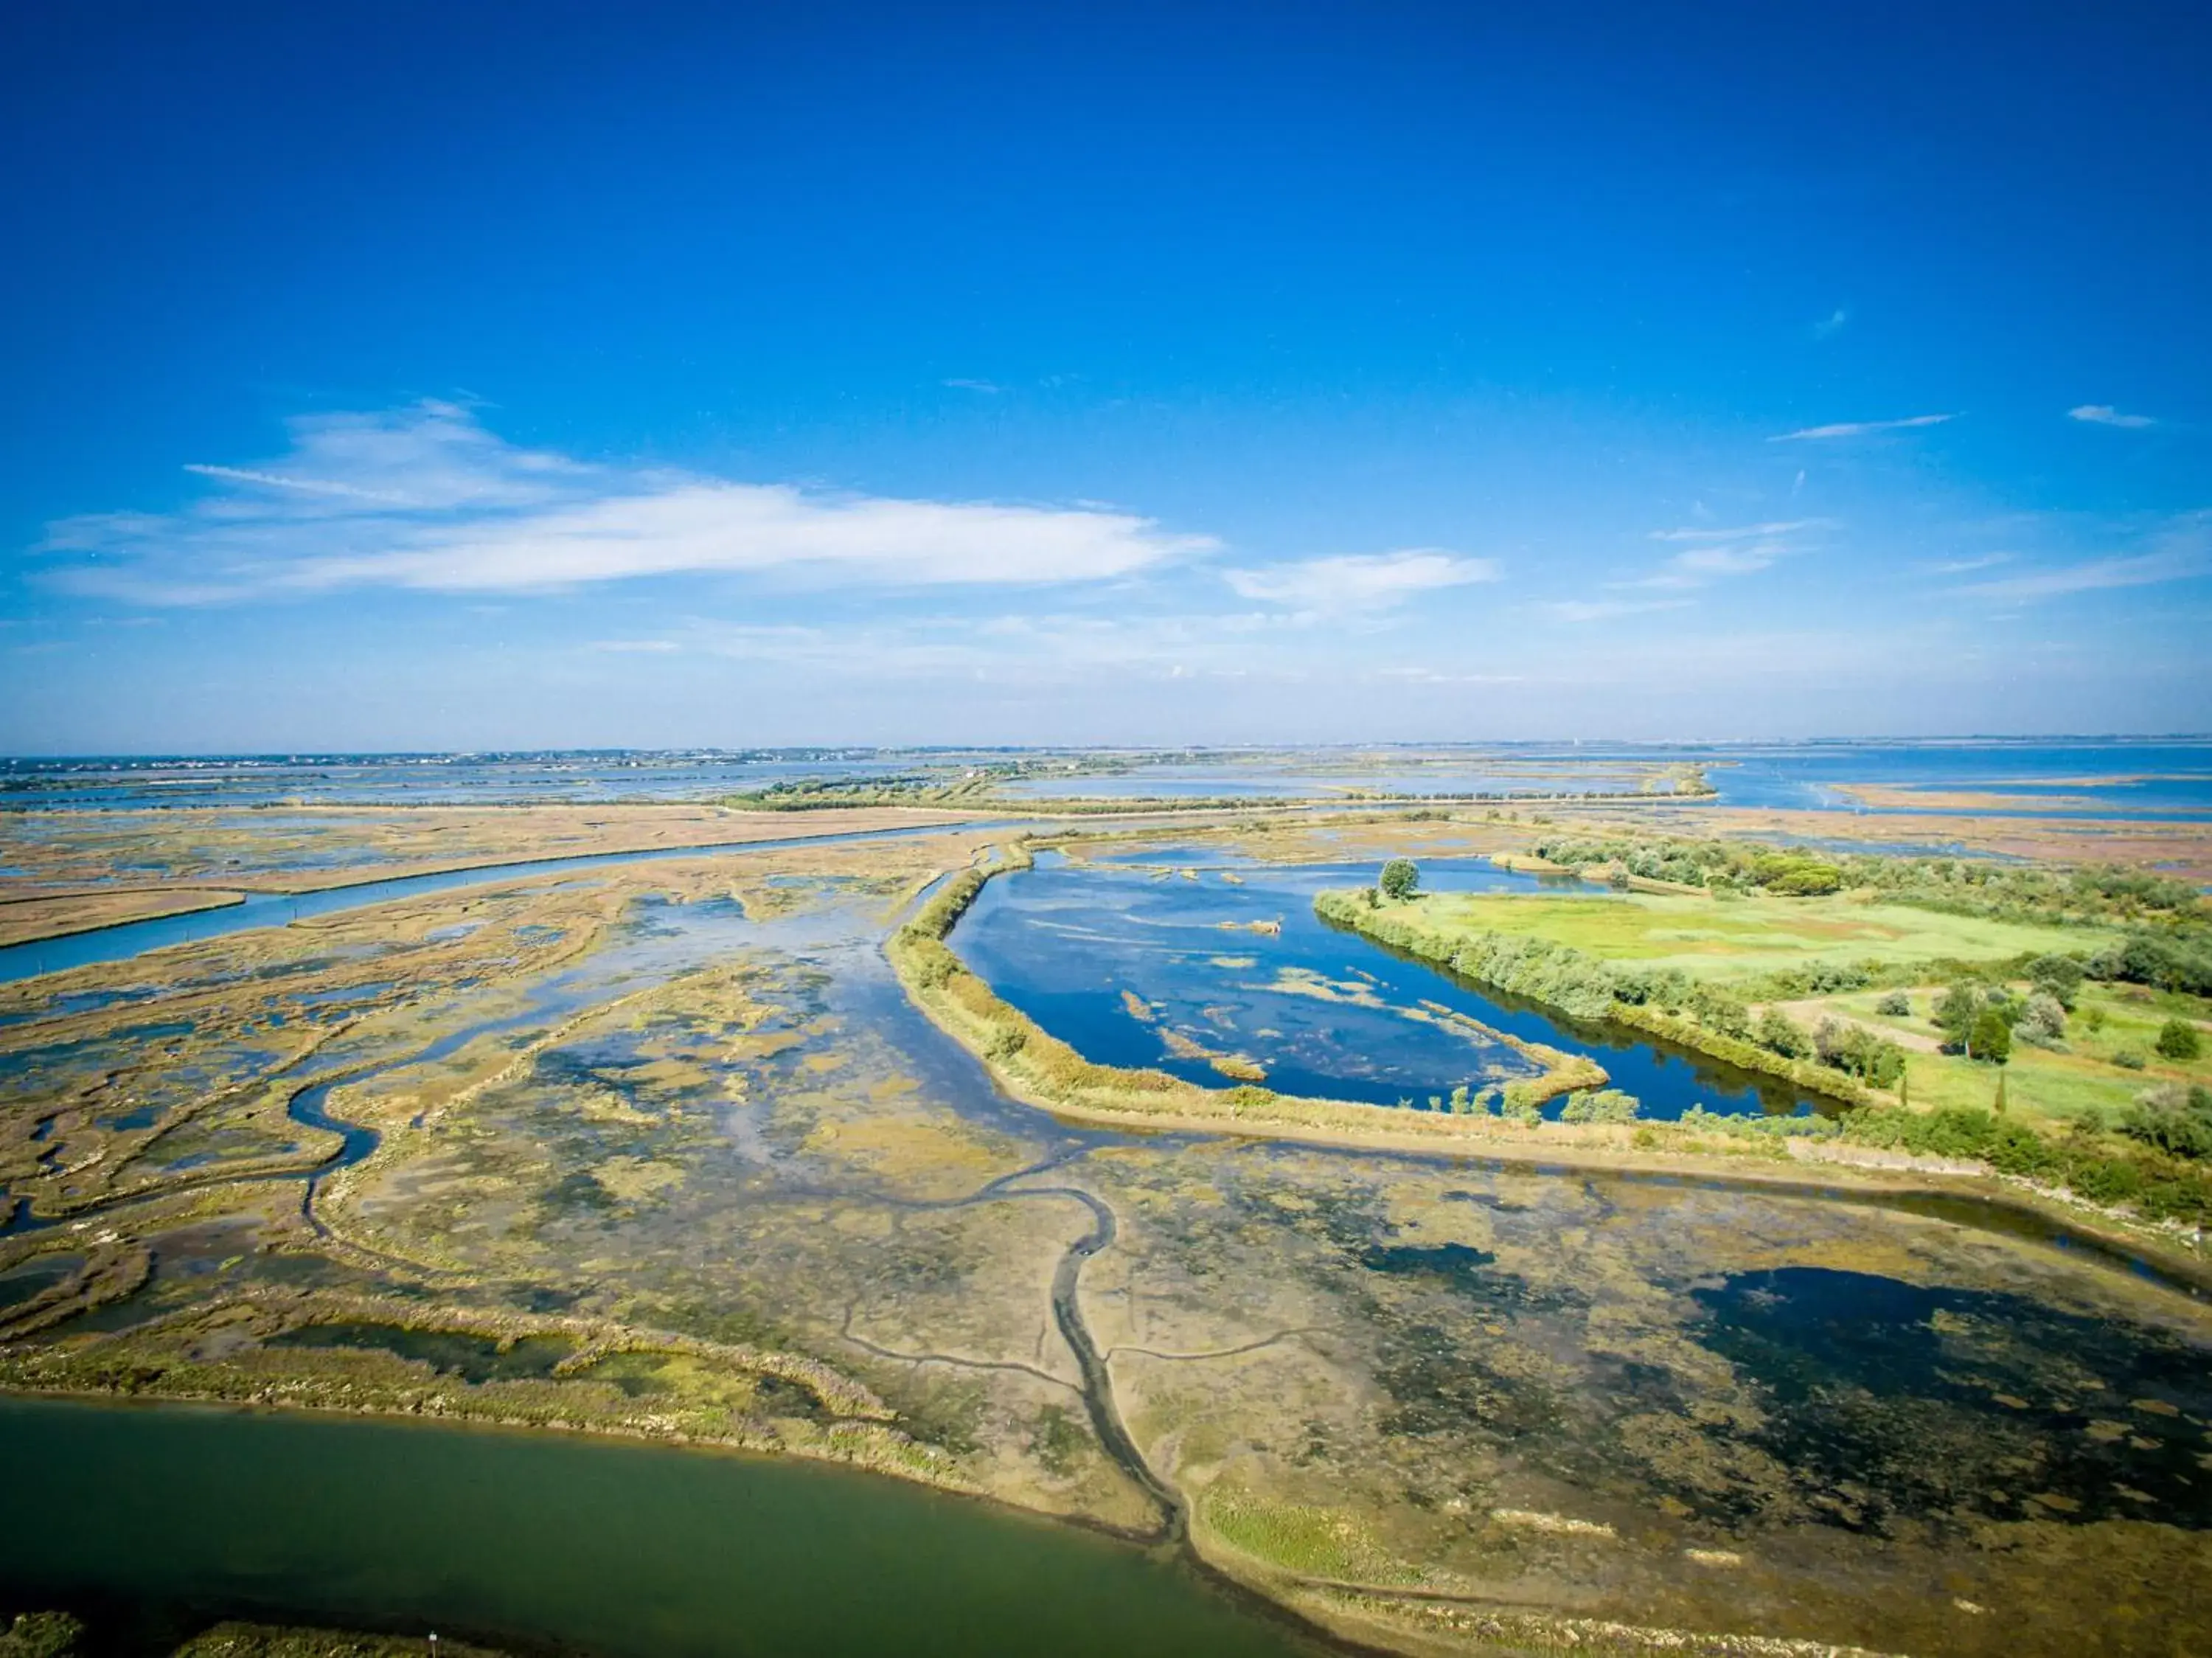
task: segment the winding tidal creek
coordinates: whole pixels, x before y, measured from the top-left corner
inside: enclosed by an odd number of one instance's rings
[[[422,966],[356,904],[343,931],[196,957],[231,1047],[150,1024],[156,1008],[80,1021],[8,1074],[43,1114],[39,1151],[82,1161],[94,1131],[168,1172],[157,1202],[128,1182],[0,1240],[21,1253],[123,1231],[152,1261],[143,1286],[14,1348],[94,1388],[321,1404],[307,1411],[0,1397],[0,1451],[19,1517],[0,1559],[8,1601],[85,1609],[115,1651],[156,1652],[216,1615],[254,1615],[605,1655],[1293,1654],[1321,1639],[1270,1601],[1354,1642],[1469,1643],[1499,1615],[1608,1619],[1660,1651],[1685,1630],[1932,1655],[2191,1651],[2212,1515],[2212,1359],[2197,1307],[2063,1232],[1965,1201],[1071,1125],[1013,1102],[907,1001],[879,953],[889,921],[981,838],[963,841],[772,849],[777,873],[712,852],[498,872],[572,881],[486,899],[483,881],[403,894]],[[1520,1065],[1485,1029],[1594,1055],[1653,1111],[1803,1108],[1678,1055],[1504,1005],[1314,919],[1311,891],[1371,878],[1371,866],[1071,866],[1049,860],[990,885],[950,941],[1000,992],[1092,1058],[1225,1081],[1202,1051],[1248,1055],[1284,1088],[1395,1105]],[[793,1457],[337,1415],[349,1407],[420,1411],[428,1399],[494,1420],[593,1420],[632,1435],[787,1434]],[[895,1423],[918,1470],[972,1496],[830,1465],[821,1426]],[[839,1392],[686,1370],[708,1341],[871,1389],[883,1415],[840,1414]],[[0,1308],[52,1289],[58,1250],[11,1265]],[[1437,859],[1435,884],[1526,882]],[[266,1057],[321,1018],[312,1059]]]

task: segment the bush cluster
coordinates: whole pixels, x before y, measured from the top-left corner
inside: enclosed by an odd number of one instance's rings
[[[1640,1112],[1640,1100],[1623,1090],[1607,1088],[1591,1091],[1578,1091],[1569,1094],[1562,1108],[1559,1119],[1565,1123],[1586,1124],[1624,1124],[1634,1121]]]
[[[1926,1112],[1879,1106],[1854,1112],[1844,1120],[1844,1137],[1855,1143],[1911,1153],[1981,1161],[2000,1172],[2063,1186],[2092,1203],[2130,1206],[2150,1220],[2173,1219],[2201,1226],[2212,1219],[2212,1173],[2199,1161],[2204,1154],[2177,1155],[2149,1136],[2156,1131],[2126,1129],[2141,1145],[2130,1154],[2112,1155],[2109,1141],[2091,1131],[2055,1139],[1979,1108],[1948,1108]],[[2206,1141],[2212,1147],[2212,1106],[2208,1106]]]
[[[2116,866],[2087,866],[2069,870],[1963,858],[1826,854],[1760,844],[1655,837],[1554,836],[1538,841],[1531,850],[1555,863],[1578,869],[1605,863],[1644,878],[1717,889],[1759,889],[1807,894],[1850,888],[1867,889],[1892,900],[1993,918],[2051,922],[2143,922],[2156,926],[2203,921],[2204,910],[2197,889],[2183,880]]]

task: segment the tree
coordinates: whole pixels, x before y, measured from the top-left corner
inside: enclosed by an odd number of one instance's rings
[[[1994,1006],[1984,1006],[1976,1015],[1967,1034],[1966,1047],[1970,1058],[2000,1065],[2008,1061],[2012,1042],[2012,1028],[2002,1010]]]
[[[2179,1018],[2169,1018],[2161,1027],[2155,1042],[2155,1050],[2161,1058],[2176,1061],[2194,1060],[2202,1053],[2202,1040],[2194,1025]]]
[[[1417,865],[1409,859],[1394,858],[1385,863],[1381,872],[1379,883],[1382,893],[1393,900],[1401,901],[1413,896],[1418,888],[1419,877]]]
[[[1952,984],[1937,997],[1933,1011],[1934,1021],[1943,1033],[1946,1046],[1955,1049],[1966,1045],[1978,1016],[1984,1011],[1984,1001],[1977,987],[1964,983]]]

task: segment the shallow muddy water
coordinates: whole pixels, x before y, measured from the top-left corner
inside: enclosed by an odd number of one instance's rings
[[[1814,1102],[1773,1079],[1758,1078],[1604,1027],[1568,1025],[1322,922],[1311,910],[1317,892],[1372,883],[1374,863],[1283,865],[1207,852],[1182,862],[1172,847],[1133,862],[1077,864],[1048,852],[1033,869],[990,881],[953,933],[953,946],[1006,999],[1095,1062],[1155,1068],[1219,1087],[1230,1080],[1208,1055],[1243,1056],[1258,1064],[1269,1087],[1282,1093],[1424,1108],[1463,1086],[1474,1093],[1541,1070],[1498,1033],[1592,1057],[1656,1119],[1675,1119],[1694,1104],[1719,1113],[1810,1110]],[[1484,860],[1427,859],[1421,865],[1423,883],[1433,891],[1600,891],[1498,870]]]
[[[115,1607],[148,1637],[137,1649],[166,1651],[161,1636],[228,1613],[580,1649],[614,1658],[915,1655],[982,1658],[1150,1653],[1279,1658],[1310,1649],[1179,1569],[1126,1545],[905,1484],[818,1466],[531,1436],[173,1407],[107,1407],[0,1399],[0,1460],[18,1493],[35,1493],[39,1524],[13,1528],[0,1562],[0,1586],[15,1604]]]

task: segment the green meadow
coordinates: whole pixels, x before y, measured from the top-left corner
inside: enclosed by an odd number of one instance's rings
[[[2204,1055],[2187,1061],[2161,1058],[2155,1048],[2160,1026],[2174,1016],[2202,1024],[2212,1010],[2197,998],[2135,986],[2084,984],[2059,1048],[2044,1047],[2016,1040],[2002,1070],[2007,1108],[2021,1117],[2054,1122],[2113,1121],[2145,1090],[2163,1084],[2212,1084],[2212,1034],[2207,1034]],[[1932,987],[1909,991],[1910,1015],[1886,1015],[1878,1010],[1884,993],[1869,990],[1789,1003],[1791,1015],[1808,1025],[1827,1015],[1848,1018],[1888,1034],[1913,1049],[1908,1062],[1911,1102],[1927,1108],[1993,1106],[1999,1069],[1959,1055],[1923,1051],[1938,1037],[1932,1014],[1938,992]]]
[[[2041,954],[2081,954],[2096,949],[2112,936],[2103,930],[2027,924],[1948,914],[1907,905],[1865,902],[1852,897],[1792,898],[1755,894],[1733,898],[1634,893],[1601,897],[1432,893],[1416,900],[1424,923],[1442,930],[1545,938],[1600,959],[1657,969],[1677,968],[1698,980],[1720,981],[1830,964],[1990,963]]]

